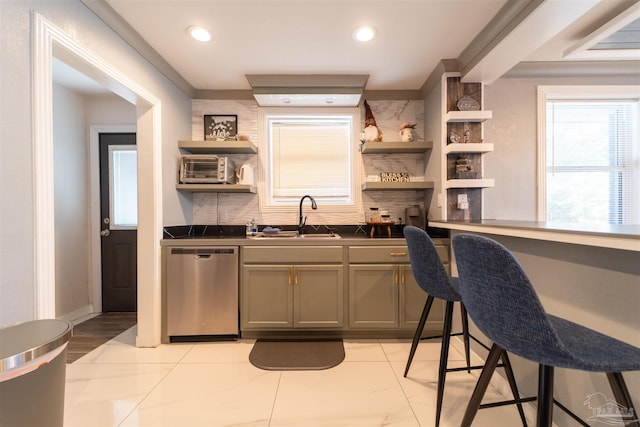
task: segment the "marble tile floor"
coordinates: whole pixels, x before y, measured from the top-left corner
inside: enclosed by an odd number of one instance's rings
[[[409,340],[345,340],[345,360],[334,368],[318,371],[263,371],[250,364],[248,357],[254,340],[242,340],[231,342],[170,344],[151,349],[135,348],[135,326],[67,366],[64,427],[140,426],[157,427],[195,427],[199,426],[252,427],[335,427],[358,426],[429,427],[434,425],[438,360],[440,348],[439,342],[422,342],[418,348],[408,379],[402,376],[410,346]],[[465,407],[475,385],[477,373],[456,372],[448,374],[441,427],[459,426]],[[511,427],[521,425],[515,406],[480,410],[473,427]],[[450,352],[450,363],[464,365],[463,356],[452,348]],[[490,388],[484,401],[503,399],[496,390]]]

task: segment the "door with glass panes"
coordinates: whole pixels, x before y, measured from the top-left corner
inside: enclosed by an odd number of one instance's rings
[[[101,232],[102,292],[102,312],[129,311],[136,311],[137,306],[137,157],[135,133],[101,133],[99,136],[100,152]]]

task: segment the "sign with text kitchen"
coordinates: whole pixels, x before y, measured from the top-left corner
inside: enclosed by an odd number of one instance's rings
[[[396,182],[409,182],[409,174],[406,172],[381,172],[380,174],[381,182],[389,182],[387,183]]]

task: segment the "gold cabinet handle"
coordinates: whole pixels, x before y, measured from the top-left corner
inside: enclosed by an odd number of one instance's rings
[[[399,268],[400,267],[396,266],[394,268],[394,284],[398,284],[398,270]]]
[[[296,269],[294,269],[294,285],[298,285],[299,281],[299,277],[298,270]]]
[[[291,285],[292,283],[292,268],[289,268],[288,271],[288,282],[287,280],[288,285]]]
[[[406,275],[405,268],[406,267],[403,266],[399,267],[401,270],[401,284],[404,285],[405,285],[406,281]]]
[[[407,252],[392,252],[391,251],[390,256],[399,257],[406,256],[407,254]]]

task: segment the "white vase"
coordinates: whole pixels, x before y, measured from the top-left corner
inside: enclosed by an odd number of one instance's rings
[[[400,138],[402,142],[413,142],[414,140],[413,129],[411,128],[404,128],[400,130]]]

